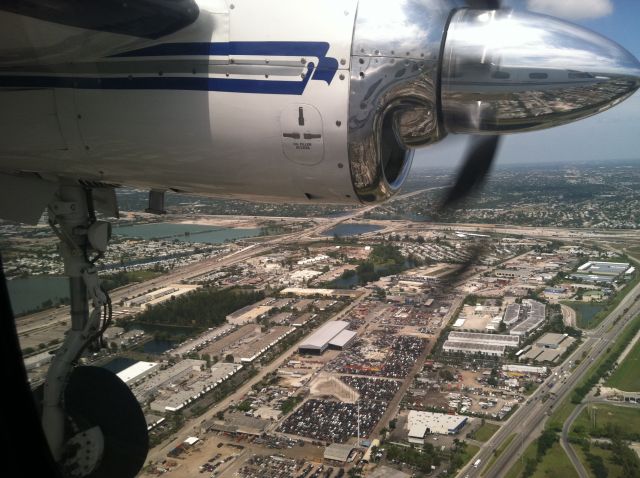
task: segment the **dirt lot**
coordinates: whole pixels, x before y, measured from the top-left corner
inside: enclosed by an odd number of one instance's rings
[[[179,458],[169,458],[168,461],[173,461],[178,465],[165,475],[172,478],[192,478],[200,475],[200,467],[206,463],[216,466],[216,472],[225,476],[232,476],[248,458],[255,454],[268,455],[279,453],[291,458],[298,459],[302,458],[317,463],[322,463],[324,448],[306,443],[303,447],[295,446],[291,448],[273,449],[254,444],[250,438],[236,440],[231,437],[214,432],[207,432],[204,436],[200,436],[202,440]],[[207,461],[219,455],[216,459],[211,462]],[[217,466],[223,459],[224,463]]]

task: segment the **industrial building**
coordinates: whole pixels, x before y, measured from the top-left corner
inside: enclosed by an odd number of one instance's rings
[[[507,347],[517,347],[519,342],[519,337],[503,334],[492,334],[468,332],[450,332],[448,338],[443,345],[443,351],[451,353],[454,352],[460,352],[466,354],[471,354],[480,353],[492,356],[503,356]]]
[[[519,339],[520,338],[505,334],[492,334],[468,332],[450,332],[448,339],[452,341],[483,344],[500,345],[507,347],[517,347],[519,343]]]
[[[523,365],[511,364],[507,364],[502,366],[502,370],[506,372],[527,373],[531,373],[543,375],[547,373],[548,369],[546,366],[535,366]]]
[[[165,418],[161,416],[150,414],[145,414],[145,420],[147,425],[147,429],[148,431],[157,426],[165,421]]]
[[[408,442],[418,444],[424,444],[424,439],[427,434],[440,434],[445,435],[458,433],[463,428],[467,421],[466,416],[410,410],[408,416],[407,424],[408,428]]]
[[[579,267],[578,271],[582,273],[617,276],[627,272],[630,267],[630,263],[607,262],[589,261]]]
[[[347,444],[332,443],[332,444],[325,448],[324,459],[327,460],[343,463],[347,462],[352,451],[354,447],[353,445]]]
[[[465,354],[471,354],[480,353],[492,356],[503,356],[506,348],[504,345],[495,344],[477,343],[463,342],[448,340],[443,345],[443,351],[451,353],[456,352],[461,352]]]
[[[343,330],[335,336],[329,343],[329,347],[334,349],[341,350],[345,348],[354,340],[357,335],[356,331],[347,330]]]
[[[523,336],[538,328],[542,324],[545,319],[546,306],[540,302],[530,299],[525,299],[521,302],[526,315],[526,319],[511,329],[509,334],[516,336]]]
[[[551,333],[547,333],[535,342],[535,344],[524,354],[519,356],[519,360],[530,360],[541,363],[546,362],[552,363],[557,361],[576,340],[576,339],[565,334]]]
[[[275,306],[266,304],[272,300],[268,299],[265,299],[257,303],[246,306],[226,316],[226,319],[229,324],[238,325],[244,325],[253,322],[257,322],[257,318],[271,311]]]
[[[212,367],[210,373],[202,373],[201,376],[187,387],[177,387],[172,383],[170,387],[170,391],[150,403],[150,409],[159,412],[176,412],[216,387],[224,381],[229,378],[243,367],[240,365],[225,363],[218,363]]]
[[[507,306],[504,314],[503,321],[505,325],[510,326],[515,323],[520,319],[520,313],[521,307],[519,303],[514,303]]]
[[[234,358],[234,362],[239,363],[251,363],[262,355],[268,350],[295,330],[295,327],[279,326],[275,326],[267,333],[259,335],[256,339],[243,344],[231,353]]]
[[[315,332],[306,338],[299,347],[299,353],[322,354],[329,346],[333,339],[338,339],[338,335],[345,330],[349,326],[349,322],[343,321],[330,321],[323,325]],[[353,338],[352,336],[349,340]]]
[[[175,284],[177,285],[168,286],[141,296],[137,297],[125,302],[125,305],[129,307],[135,307],[145,309],[151,306],[157,305],[170,299],[192,291],[200,287],[201,286],[196,285]]]
[[[141,383],[133,387],[132,390],[137,399],[140,403],[144,403],[155,395],[159,389],[180,381],[186,376],[195,371],[200,371],[206,362],[202,360],[189,359],[185,359],[172,366],[167,369],[159,371],[156,375]]]
[[[139,361],[118,373],[117,375],[125,384],[129,385],[134,384],[151,375],[159,371],[161,366],[159,363]]]
[[[229,324],[223,324],[222,326],[211,329],[197,337],[184,342],[175,348],[166,352],[168,354],[176,356],[180,356],[199,351],[201,349],[210,343],[225,335],[235,329],[236,326]]]

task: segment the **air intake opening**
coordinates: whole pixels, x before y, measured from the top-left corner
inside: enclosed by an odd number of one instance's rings
[[[394,125],[394,118],[395,114],[392,110],[384,116],[381,132],[380,149],[381,160],[384,177],[391,187],[395,188],[401,185],[396,183],[403,177],[402,173],[406,158],[406,151],[398,140]]]

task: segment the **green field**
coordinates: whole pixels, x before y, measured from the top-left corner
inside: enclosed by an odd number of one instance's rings
[[[640,391],[640,340],[638,340],[630,352],[616,369],[607,382],[606,385],[622,390],[632,392]]]
[[[467,443],[464,452],[462,456],[463,462],[464,464],[468,463],[479,450],[480,449],[478,446]]]
[[[593,436],[606,436],[608,427],[612,426],[618,428],[622,431],[631,433],[640,434],[640,409],[597,403],[599,404],[592,404],[585,408],[574,422],[571,431],[578,433],[587,433]]]
[[[593,446],[590,446],[590,454],[601,456],[607,469],[607,478],[632,478],[625,475],[621,466],[612,462],[612,450],[607,450]],[[585,453],[580,446],[573,446],[580,461],[584,466],[590,478],[596,478],[596,477],[588,463]]]
[[[568,478],[578,478],[578,475],[559,442],[556,442],[547,452],[543,457],[541,462],[537,464],[536,469],[532,477],[535,478],[553,478],[557,477]],[[536,459],[537,442],[533,441],[526,449],[521,459],[507,473],[506,478],[522,478],[527,459]]]
[[[536,471],[532,476],[532,478],[560,477],[565,478],[578,478],[578,474],[569,459],[559,442],[557,442],[548,450],[543,459],[542,462],[537,465]]]
[[[500,428],[499,425],[494,424],[490,423],[485,423],[474,433],[474,439],[481,442],[485,442],[491,438],[496,431]]]

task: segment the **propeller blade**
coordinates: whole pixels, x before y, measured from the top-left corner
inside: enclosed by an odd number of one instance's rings
[[[474,9],[478,9],[495,10],[500,8],[500,0],[467,0],[467,4],[470,8]]]
[[[490,136],[475,136],[472,141],[471,147],[460,173],[458,176],[454,185],[449,191],[445,199],[440,208],[441,210],[450,207],[464,198],[479,187],[483,183],[495,157],[499,140],[499,135],[492,135]]]

